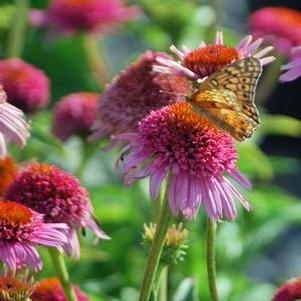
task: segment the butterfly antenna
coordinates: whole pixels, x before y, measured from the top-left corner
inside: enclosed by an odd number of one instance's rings
[[[170,94],[173,95],[177,95],[186,97],[189,95],[187,94],[186,94],[178,92],[174,92],[162,90],[159,90],[160,93]]]

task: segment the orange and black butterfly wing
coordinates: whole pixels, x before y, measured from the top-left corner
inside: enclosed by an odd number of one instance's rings
[[[259,114],[257,109],[254,103],[255,94],[258,81],[262,72],[262,68],[261,64],[259,60],[253,57],[249,57],[244,59],[239,60],[219,71],[209,76],[205,81],[200,87],[200,92],[208,90],[217,89],[223,89],[231,91],[236,94],[237,101],[237,105],[239,106],[241,113],[245,114],[251,118],[259,125]]]
[[[250,137],[259,124],[259,115],[256,107],[254,103],[255,92],[258,80],[262,71],[261,63],[255,58],[250,57],[236,62],[213,74],[206,79],[200,86],[197,92],[192,95],[190,101],[196,110],[205,115],[213,122],[224,129],[229,131],[234,138],[240,141]]]
[[[227,131],[238,141],[242,141],[251,136],[254,130],[257,126],[257,123],[251,118],[246,115],[241,113],[239,107],[236,103],[236,97],[234,93],[227,90],[214,90],[212,91],[206,91],[199,93],[195,100],[191,103],[195,111],[206,117],[213,123],[218,126],[218,127]]]

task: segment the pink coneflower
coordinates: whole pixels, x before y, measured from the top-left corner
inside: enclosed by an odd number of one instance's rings
[[[54,222],[65,223],[69,225],[68,230],[68,242],[65,250],[75,258],[79,258],[79,244],[76,230],[82,228],[88,228],[92,230],[98,238],[105,239],[110,239],[101,229],[93,217],[93,211],[87,190],[81,187],[78,179],[54,166],[51,166],[46,164],[34,163],[23,169],[9,186],[5,194],[5,198],[17,200],[19,202],[40,213],[44,214],[44,218],[46,222]]]
[[[46,12],[34,10],[31,16],[31,20],[34,25],[40,26],[51,25],[64,33],[73,33],[82,31],[103,32],[117,25],[133,19],[137,16],[139,11],[137,7],[133,6],[126,6],[126,2],[123,0],[52,0]]]
[[[29,130],[29,124],[23,119],[24,115],[22,111],[10,104],[6,101],[7,99],[6,94],[3,90],[0,84],[0,158],[5,158],[7,154],[7,140],[15,142],[21,148],[25,146],[27,140],[30,135]]]
[[[179,62],[172,60],[174,59],[158,57],[156,60],[159,65],[155,65],[153,69],[154,71],[167,74],[172,74],[180,76],[184,76],[192,80],[201,80],[216,71],[238,60],[246,57],[253,56],[258,59],[259,59],[262,65],[270,64],[275,58],[272,56],[266,57],[264,56],[274,48],[271,46],[267,47],[257,52],[257,51],[263,40],[260,38],[254,41],[251,35],[248,36],[241,40],[235,48],[224,45],[222,32],[217,32],[216,37],[215,44],[209,45],[202,41],[199,48],[192,50],[185,46],[183,46],[182,52],[173,45],[170,48],[173,53],[179,58]]]
[[[31,301],[67,301],[59,279],[55,278],[49,278],[41,281],[37,284],[35,289],[31,297]],[[81,291],[79,287],[75,286],[73,286],[78,301],[89,301],[90,299]]]
[[[137,127],[138,122],[152,111],[161,108],[162,106],[176,102],[185,102],[185,97],[180,95],[190,93],[190,85],[186,79],[178,76],[161,74],[152,71],[153,65],[158,58],[162,58],[169,59],[168,55],[158,52],[153,52],[149,50],[142,55],[133,63],[128,67],[117,77],[113,81],[102,94],[98,110],[98,119],[94,126],[95,134],[90,138],[95,139],[101,139],[112,135],[129,131],[135,131]],[[176,93],[174,94],[164,93],[166,92]]]
[[[301,76],[301,46],[296,47],[292,48],[291,53],[291,57],[289,62],[281,68],[284,72],[280,77],[280,81],[285,82],[294,80]]]
[[[249,18],[249,24],[250,30],[253,35],[257,37],[263,37],[267,41],[275,46],[276,50],[282,54],[287,55],[289,54],[292,47],[297,46],[301,44],[301,14],[299,11],[295,10],[285,7],[264,7],[252,13]]]
[[[301,297],[301,277],[300,277],[293,279],[286,283],[279,288],[277,290],[272,300],[273,301],[292,301],[299,300]]]
[[[61,99],[57,104],[54,111],[53,126],[53,131],[56,136],[63,141],[67,140],[70,136],[74,135],[78,135],[83,137],[87,137],[91,132],[91,128],[96,119],[97,111],[97,107],[98,99],[100,98],[99,94],[86,92],[81,92],[79,93],[73,93],[66,96]]]
[[[10,269],[14,270],[30,266],[36,271],[40,270],[42,266],[41,260],[36,248],[37,245],[41,245],[49,247],[54,247],[61,251],[62,251],[62,247],[67,241],[66,233],[62,233],[68,230],[68,225],[61,223],[44,223],[43,215],[34,211],[23,205],[17,202],[12,201],[0,200],[0,260]]]
[[[43,71],[40,70],[18,58],[9,58],[11,59],[0,60],[0,82],[8,96],[8,101],[13,105],[24,111],[26,113],[33,113],[45,107],[49,100],[49,80]]]
[[[0,300],[3,301],[28,301],[34,289],[34,284],[32,280],[27,281],[26,277],[22,278],[24,279],[19,279],[15,277],[11,276],[3,276],[1,277],[0,278]]]
[[[218,220],[224,217],[231,220],[236,217],[236,209],[234,201],[234,197],[238,199],[246,209],[250,211],[250,207],[238,190],[224,175],[228,174],[231,178],[246,188],[251,188],[251,184],[238,170],[236,165],[237,155],[234,146],[234,142],[231,136],[194,112],[189,104],[173,104],[153,112],[140,122],[137,133],[127,133],[119,135],[119,139],[131,141],[121,152],[121,159],[128,153],[123,162],[123,175],[125,179],[125,183],[130,184],[140,178],[150,177],[150,194],[152,199],[156,199],[162,182],[170,174],[171,178],[168,188],[168,195],[169,205],[173,214],[182,213],[188,220],[196,217],[200,205],[204,205],[210,220]]]

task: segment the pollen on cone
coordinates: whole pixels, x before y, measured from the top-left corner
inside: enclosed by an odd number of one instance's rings
[[[170,49],[179,60],[175,60],[170,58],[163,58],[159,57],[156,59],[157,63],[153,65],[153,70],[159,73],[166,74],[171,74],[185,77],[190,80],[196,80],[201,81],[215,72],[220,70],[234,62],[251,56],[257,58],[263,66],[268,64],[275,60],[275,57],[271,56],[265,56],[274,49],[272,46],[268,46],[258,51],[258,49],[263,42],[263,38],[254,39],[252,35],[246,36],[238,43],[236,47],[231,47],[224,44],[223,33],[218,31],[216,34],[216,40],[214,44],[208,44],[202,40],[198,48],[194,49],[190,49],[184,45],[181,50],[172,45]]]

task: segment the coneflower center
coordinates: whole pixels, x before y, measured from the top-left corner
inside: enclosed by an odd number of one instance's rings
[[[26,290],[26,286],[24,283],[13,277],[1,277],[0,280],[0,290],[6,292],[14,293],[18,293],[19,291]]]
[[[61,286],[61,285],[58,279],[53,277],[54,278],[43,279],[45,280],[40,281],[37,285],[35,289],[35,294],[42,294],[40,295],[47,293],[52,292],[56,289]]]
[[[207,76],[211,73],[218,70],[231,63],[239,59],[239,53],[237,49],[233,48],[223,45],[210,45],[198,48],[194,50],[187,54],[183,61],[183,65],[202,77]]]
[[[0,201],[0,239],[9,240],[13,240],[18,238],[20,233],[19,233],[21,229],[25,230],[23,227],[29,225],[32,220],[33,215],[30,209],[16,202],[10,201]]]

